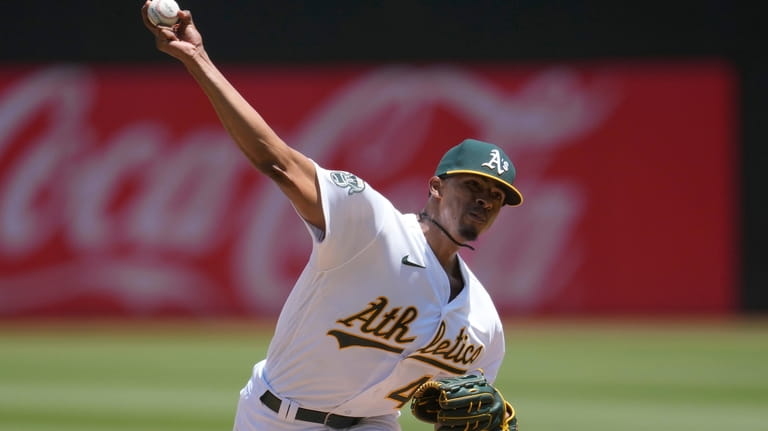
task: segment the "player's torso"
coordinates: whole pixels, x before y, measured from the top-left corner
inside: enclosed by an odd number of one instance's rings
[[[466,269],[463,275],[467,284],[460,295],[449,302],[449,282],[447,276],[426,242],[415,217],[394,212],[384,233],[347,263],[331,270],[318,272],[307,269],[289,298],[282,314],[268,355],[267,376],[274,388],[286,396],[320,409],[333,410],[340,414],[367,415],[382,414],[402,407],[417,385],[437,375],[465,373],[483,366],[484,356],[492,337],[499,335],[498,317],[481,287]]]

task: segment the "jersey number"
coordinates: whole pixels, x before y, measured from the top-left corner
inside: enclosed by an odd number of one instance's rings
[[[412,397],[418,387],[432,378],[433,377],[428,375],[410,383],[409,384],[394,391],[388,395],[388,398],[392,399],[398,402],[398,409],[403,407]]]

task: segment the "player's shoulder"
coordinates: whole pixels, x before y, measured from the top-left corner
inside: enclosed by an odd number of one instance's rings
[[[316,174],[320,182],[326,182],[342,189],[345,189],[350,195],[363,192],[368,186],[366,182],[359,176],[351,172],[343,170],[333,170],[324,168],[316,163]]]
[[[475,289],[480,290],[485,292],[485,288],[483,284],[473,271],[468,263],[459,255],[459,263],[465,279],[465,282],[471,287]]]
[[[369,201],[371,205],[383,210],[386,208],[395,209],[391,201],[370,184],[361,176],[350,171],[334,169],[328,169],[317,165],[316,169],[318,181],[321,185],[321,193],[333,194],[340,198],[351,198],[356,201]]]
[[[465,278],[466,287],[468,288],[473,302],[481,303],[487,307],[492,308],[494,312],[496,311],[493,299],[490,293],[486,287],[472,271],[466,262],[462,262]]]

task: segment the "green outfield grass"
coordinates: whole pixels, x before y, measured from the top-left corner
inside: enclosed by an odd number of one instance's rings
[[[518,410],[523,431],[631,431],[635,430],[706,431],[763,431],[768,429],[768,325],[764,322],[638,322],[507,322],[508,354],[497,384]],[[63,324],[59,322],[28,325],[0,322],[0,431],[75,431],[112,430],[163,431],[230,430],[239,389],[248,378],[252,364],[264,355],[271,326],[246,323],[116,325],[100,323]],[[404,413],[403,430],[431,430]]]

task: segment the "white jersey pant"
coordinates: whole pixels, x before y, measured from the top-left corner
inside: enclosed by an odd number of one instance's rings
[[[234,423],[234,431],[339,431],[324,425],[283,417],[263,404],[259,398],[265,391],[270,389],[262,380],[254,376],[241,391]],[[398,414],[391,414],[387,415],[363,418],[359,424],[342,430],[355,431],[401,431],[398,419]]]

